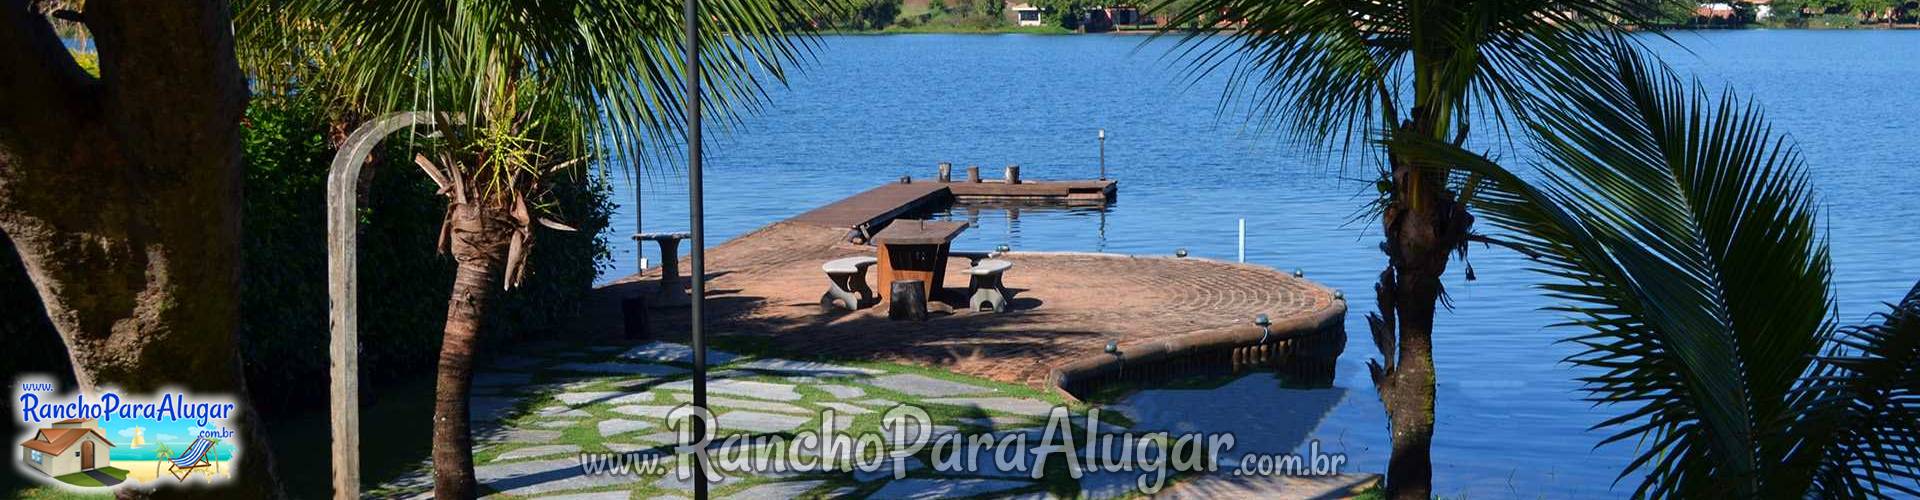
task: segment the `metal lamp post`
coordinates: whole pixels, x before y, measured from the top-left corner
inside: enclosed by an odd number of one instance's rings
[[[1099,180],[1106,180],[1106,170],[1104,160],[1104,144],[1106,137],[1104,129],[1103,128],[1098,130],[1099,148],[1099,165],[1100,171]]]
[[[700,61],[700,12],[698,0],[683,0],[685,31],[685,67],[689,72],[685,85],[686,128],[688,152],[692,290],[690,310],[694,373],[693,382],[693,405],[703,410],[707,409],[707,364],[704,331],[704,303],[705,271],[701,120],[702,116],[701,85],[704,71]],[[696,500],[706,500],[709,496],[704,454],[695,453],[694,490]],[[693,423],[696,437],[706,435],[705,423],[697,417]]]

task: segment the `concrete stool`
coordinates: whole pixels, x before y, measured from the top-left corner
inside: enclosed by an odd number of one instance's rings
[[[866,272],[869,267],[877,263],[877,258],[869,256],[857,256],[833,260],[822,265],[822,269],[827,275],[831,283],[830,287],[821,299],[822,309],[831,309],[838,302],[843,303],[845,308],[851,310],[859,310],[861,302],[871,297],[874,293],[866,284]]]
[[[1002,275],[1014,265],[1010,261],[995,259],[985,259],[969,269],[971,298],[968,303],[969,308],[979,310],[984,306],[990,306],[995,313],[1004,312],[1007,293],[1002,282]]]

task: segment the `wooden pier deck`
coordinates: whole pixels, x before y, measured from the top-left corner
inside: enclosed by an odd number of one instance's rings
[[[880,226],[904,214],[938,203],[965,202],[971,200],[1079,203],[1103,203],[1112,199],[1117,191],[1117,180],[1048,181],[1026,180],[1014,185],[998,180],[976,182],[941,182],[931,179],[923,179],[908,183],[889,183],[812,210],[792,218],[788,222],[843,229]]]
[[[804,213],[789,220],[791,222],[833,228],[850,229],[862,226],[880,225],[903,214],[930,203],[947,201],[952,196],[944,184],[915,182],[910,184],[886,184]]]

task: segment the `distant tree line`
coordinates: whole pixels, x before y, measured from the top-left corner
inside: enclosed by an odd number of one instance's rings
[[[1770,3],[1757,3],[1745,1],[1717,2],[1732,7],[1730,11],[1715,11],[1710,8],[1715,2],[1665,4],[1660,21],[1667,26],[1701,27],[1739,26],[1756,24],[1787,27],[1846,27],[1867,24],[1911,24],[1917,21],[1916,14],[1920,14],[1920,2],[1908,0],[1775,0]]]

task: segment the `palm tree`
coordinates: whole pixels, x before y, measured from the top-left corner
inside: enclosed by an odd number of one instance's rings
[[[256,0],[242,3],[241,31],[291,46],[292,63],[314,67],[315,84],[338,91],[351,108],[367,114],[425,109],[465,115],[464,125],[444,128],[414,159],[450,200],[438,245],[457,261],[436,385],[433,457],[436,495],[442,499],[475,497],[468,405],[475,341],[495,292],[521,283],[535,223],[564,230],[563,214],[543,213],[544,182],[556,175],[578,175],[586,158],[636,160],[677,149],[682,119],[682,14],[678,1],[388,0],[336,1]],[[706,0],[701,21],[707,107],[724,114],[759,104],[763,78],[784,81],[784,68],[799,62],[810,43],[809,15],[822,11],[809,0]]]
[[[1391,144],[1372,142],[1390,136],[1417,136],[1454,144],[1465,142],[1473,119],[1492,117],[1504,132],[1511,120],[1523,117],[1532,80],[1555,71],[1554,60],[1542,55],[1593,53],[1618,39],[1601,36],[1656,16],[1658,0],[1167,0],[1154,9],[1169,12],[1167,26],[1204,26],[1183,36],[1180,51],[1196,75],[1223,69],[1231,73],[1225,98],[1251,101],[1262,126],[1284,126],[1294,139],[1337,151],[1371,150],[1363,156],[1384,161],[1379,173],[1380,197],[1372,208],[1381,216],[1387,265],[1376,286],[1378,311],[1367,319],[1382,358],[1368,367],[1390,419],[1393,448],[1385,486],[1394,498],[1429,498],[1431,491],[1431,444],[1435,403],[1432,334],[1436,306],[1445,295],[1440,279],[1454,253],[1464,254],[1468,242],[1489,240],[1474,233],[1460,178],[1444,165],[1420,165]]]
[[[1586,348],[1569,361],[1600,372],[1584,379],[1593,402],[1627,408],[1625,413],[1595,426],[1616,429],[1601,444],[1633,439],[1641,453],[1619,477],[1643,472],[1635,497],[1868,498],[1920,494],[1920,297],[1920,284],[1877,322],[1838,328],[1831,293],[1831,265],[1806,167],[1795,148],[1772,130],[1757,108],[1727,91],[1714,103],[1702,89],[1634,51],[1622,48],[1598,57],[1564,59],[1567,72],[1542,81],[1547,91],[1529,133],[1542,156],[1532,183],[1454,145],[1419,138],[1395,139],[1405,150],[1482,176],[1473,204],[1551,279],[1541,287],[1582,334],[1568,339]]]

